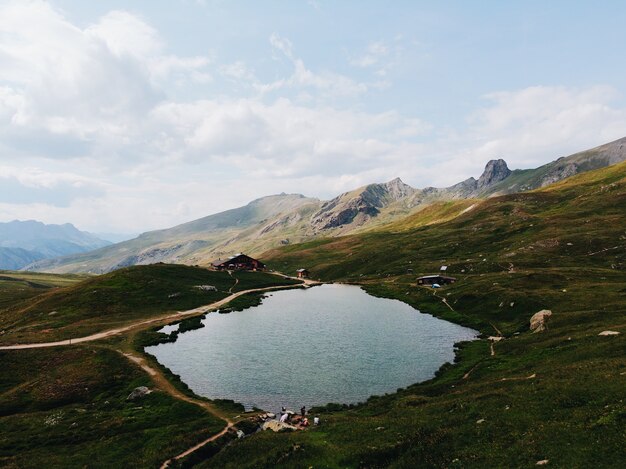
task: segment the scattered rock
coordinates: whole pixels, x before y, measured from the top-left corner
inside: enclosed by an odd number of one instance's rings
[[[549,461],[548,459],[544,459],[544,460],[537,461],[536,464],[537,465],[546,465],[550,462]]]
[[[543,331],[547,329],[546,323],[548,317],[552,316],[552,311],[548,310],[542,310],[533,315],[530,320],[530,330],[534,332],[539,332]]]
[[[615,336],[620,335],[620,332],[616,331],[606,330],[607,331],[603,331],[598,334],[600,336]]]
[[[131,392],[127,398],[127,400],[133,400],[144,397],[152,392],[150,389],[144,386],[141,386],[136,388]]]

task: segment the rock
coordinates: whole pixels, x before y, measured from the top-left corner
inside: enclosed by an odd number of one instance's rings
[[[294,426],[274,420],[270,420],[265,422],[261,427],[262,430],[271,430],[275,432],[288,431],[294,431],[298,429]]]
[[[141,386],[136,388],[131,392],[127,398],[127,400],[133,400],[144,397],[152,392],[150,389],[144,386]]]
[[[541,310],[533,315],[530,320],[530,330],[534,332],[539,332],[543,331],[547,329],[546,322],[547,322],[547,318],[551,316],[552,312],[549,310]]]
[[[478,191],[489,187],[507,178],[512,173],[503,159],[499,159],[497,160],[492,160],[488,162],[483,173],[477,181],[477,185]]]
[[[379,431],[386,429],[384,428],[386,427],[381,426],[378,427],[374,430]]]
[[[549,461],[548,459],[544,459],[544,460],[537,461],[536,464],[537,465],[546,465],[550,462]]]
[[[240,439],[244,438],[245,437],[245,433],[241,430],[238,430],[237,433],[237,438]]]
[[[203,291],[218,291],[217,287],[216,287],[212,285],[199,285],[194,288],[196,288]]]
[[[476,424],[481,424],[485,422],[485,419],[480,419],[476,421]]]
[[[266,414],[266,418],[273,419],[276,417],[276,414],[269,412]]]
[[[621,333],[617,331],[605,330],[607,331],[603,331],[598,334],[600,336],[616,336],[620,334]]]

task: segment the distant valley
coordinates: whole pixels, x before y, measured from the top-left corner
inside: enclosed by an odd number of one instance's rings
[[[30,270],[64,273],[103,273],[127,266],[167,262],[194,265],[206,265],[215,260],[242,251],[255,255],[280,246],[308,241],[322,237],[333,237],[380,228],[425,210],[434,203],[449,203],[434,215],[432,222],[454,217],[463,211],[471,210],[472,200],[537,189],[579,173],[612,165],[626,160],[626,137],[616,141],[562,158],[535,169],[511,170],[503,159],[489,161],[478,180],[473,177],[446,188],[413,188],[398,178],[385,183],[371,184],[340,195],[329,201],[323,201],[298,194],[279,194],[258,199],[245,206],[212,215],[171,228],[144,233],[134,239],[92,250],[88,249],[53,259],[30,259],[25,269]],[[426,211],[424,217],[411,218],[413,225],[429,223]]]

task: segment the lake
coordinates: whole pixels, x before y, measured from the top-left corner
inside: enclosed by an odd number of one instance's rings
[[[283,406],[296,410],[304,404],[308,407],[330,403],[355,403],[364,401],[370,396],[393,392],[399,388],[430,379],[441,365],[454,360],[454,346],[456,342],[475,339],[478,332],[422,313],[401,301],[372,297],[359,287],[333,284],[306,289],[284,290],[269,294],[260,306],[228,314],[210,313],[204,320],[204,328],[180,334],[176,342],[149,347],[145,350],[175,373],[196,393],[207,397],[233,399],[249,408],[253,406],[273,412]]]

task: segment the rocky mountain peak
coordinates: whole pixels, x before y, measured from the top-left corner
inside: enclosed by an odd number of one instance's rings
[[[412,194],[415,190],[410,186],[406,184],[398,177],[388,182],[381,185],[386,189],[388,193],[394,200],[398,200]]]
[[[502,159],[495,160],[490,160],[487,164],[483,173],[478,180],[477,185],[478,189],[484,189],[505,179],[511,174],[511,170],[508,167],[506,162]]]

